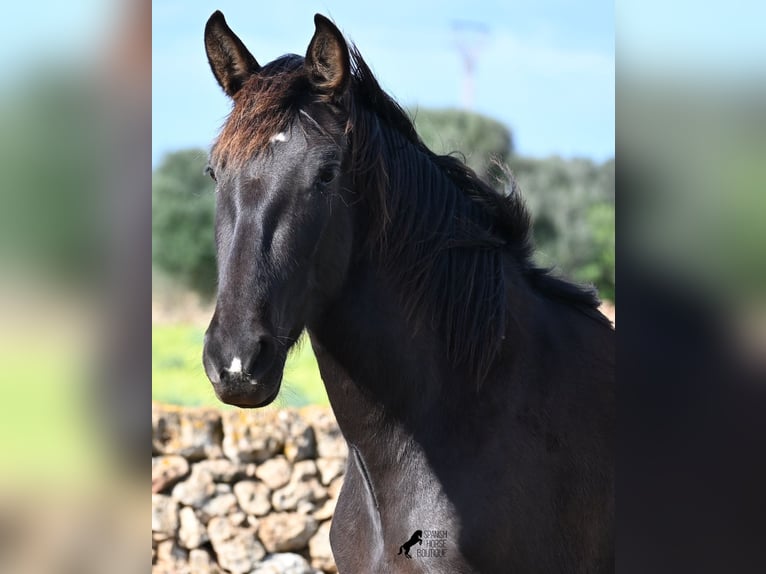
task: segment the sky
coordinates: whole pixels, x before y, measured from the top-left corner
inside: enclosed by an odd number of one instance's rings
[[[670,78],[692,73],[716,86],[763,77],[766,70],[766,3],[753,0],[714,0],[702,3],[695,0],[616,0],[584,0],[388,0],[376,3],[353,0],[245,0],[153,0],[153,165],[168,151],[191,146],[208,147],[229,110],[229,103],[210,74],[203,48],[204,23],[215,9],[223,10],[229,22],[262,63],[288,52],[303,54],[313,31],[313,13],[320,12],[331,17],[358,46],[385,88],[406,106],[459,106],[462,71],[452,32],[454,20],[481,22],[491,31],[480,56],[476,77],[475,109],[505,122],[513,131],[518,152],[532,156],[585,156],[599,161],[614,156],[615,33],[618,40],[618,66],[621,78],[645,68],[651,75],[663,71]],[[12,93],[38,79],[40,64],[65,70],[97,62],[124,18],[126,0],[82,0],[72,3],[41,0],[35,3],[11,2],[4,6],[4,21],[35,24],[5,26],[0,47],[0,94]]]
[[[601,162],[614,156],[614,53],[614,5],[612,1],[553,0],[519,1],[389,0],[375,3],[356,0],[283,0],[275,2],[239,1],[157,0],[153,1],[152,138],[152,163],[156,166],[166,152],[189,147],[209,148],[230,109],[230,102],[218,86],[207,64],[202,36],[206,20],[215,9],[222,10],[230,26],[262,65],[286,53],[304,54],[314,30],[313,15],[318,12],[330,17],[358,48],[383,87],[403,105],[413,108],[459,107],[462,101],[463,73],[454,22],[478,23],[488,29],[479,49],[474,82],[473,110],[499,120],[511,128],[517,153],[527,156],[585,157]]]

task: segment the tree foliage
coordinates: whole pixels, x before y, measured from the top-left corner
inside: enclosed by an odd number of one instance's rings
[[[508,162],[533,216],[534,235],[538,261],[543,265],[555,267],[565,275],[582,282],[596,284],[603,298],[614,299],[615,282],[614,229],[614,159],[599,165],[585,159],[565,160],[558,158],[536,159],[513,157]]]
[[[459,153],[467,164],[485,181],[496,187],[502,187],[502,170],[498,167],[497,162],[505,162],[513,152],[513,142],[510,130],[500,122],[482,115],[462,110],[448,109],[438,110],[421,109],[411,112],[417,131],[426,145],[434,152],[440,154]]]
[[[170,276],[203,295],[208,296],[215,292],[216,270],[214,230],[215,195],[213,182],[203,172],[206,162],[206,154],[203,150],[191,149],[168,154],[152,176],[152,256],[153,264]]]

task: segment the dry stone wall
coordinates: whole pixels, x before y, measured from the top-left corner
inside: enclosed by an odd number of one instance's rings
[[[316,574],[337,572],[329,546],[329,528],[346,467],[347,447],[330,409],[318,407],[276,410],[239,410],[189,409],[153,403],[152,411],[152,574]]]

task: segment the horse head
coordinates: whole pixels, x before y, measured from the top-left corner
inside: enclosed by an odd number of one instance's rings
[[[204,368],[220,401],[242,407],[262,407],[273,401],[280,388],[286,355],[307,324],[341,288],[350,260],[353,230],[348,205],[353,203],[348,178],[347,110],[343,103],[351,77],[348,48],[339,30],[321,14],[315,17],[316,30],[304,57],[289,54],[261,67],[218,11],[210,17],[205,30],[205,48],[214,77],[233,102],[233,108],[211,152],[208,171],[216,183],[216,236],[218,271],[218,287],[215,311],[206,333],[203,355]]]

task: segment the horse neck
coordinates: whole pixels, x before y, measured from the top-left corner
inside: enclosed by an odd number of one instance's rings
[[[397,284],[378,263],[369,260],[354,264],[341,294],[308,328],[329,398],[344,435],[352,444],[361,445],[366,442],[370,448],[377,449],[376,443],[403,444],[417,436],[431,435],[441,429],[452,432],[462,416],[480,402],[486,403],[495,399],[504,387],[490,377],[480,387],[470,373],[452,364],[442,335],[429,324],[413,325],[402,303]],[[521,336],[513,323],[509,328],[508,340],[514,342],[514,346],[504,346],[497,363],[510,361]],[[524,296],[514,296],[514,308],[528,304]]]
[[[380,248],[361,247],[360,240],[342,294],[309,327],[330,400],[347,439],[357,425],[360,436],[369,435],[370,424],[380,429],[381,422],[417,432],[418,425],[451,424],[465,407],[478,400],[482,377],[506,350],[503,339],[519,340],[509,331],[517,327],[507,320],[512,305],[524,305],[528,294],[511,254],[478,244],[483,238],[465,236],[475,230],[479,236],[488,226],[485,211],[461,192],[428,156],[397,133],[383,129],[383,149],[388,177],[389,237]],[[363,237],[371,216],[357,206],[355,230],[358,237]],[[455,221],[468,222],[468,227],[456,229]],[[513,302],[507,297],[508,289],[514,289]],[[462,242],[463,246],[455,249],[455,242]]]
[[[331,402],[341,422],[346,412],[369,413],[373,418],[383,412],[400,420],[418,419],[426,405],[440,395],[441,388],[452,384],[451,378],[444,367],[448,362],[448,357],[428,328],[414,332],[392,283],[379,266],[369,263],[357,263],[351,271],[342,294],[309,329]]]
[[[442,471],[456,460],[474,455],[475,445],[494,440],[491,435],[505,424],[510,397],[519,387],[511,374],[522,362],[517,358],[526,352],[526,335],[519,330],[514,322],[494,372],[479,389],[473,379],[453,368],[438,335],[424,326],[415,331],[406,316],[392,281],[375,263],[367,261],[354,266],[341,295],[316,322],[309,325],[309,331],[327,393],[340,428],[350,447],[350,454],[368,477],[367,481],[383,508],[382,494],[378,486],[398,473],[416,473],[420,476]],[[511,296],[523,308],[531,309],[536,305],[523,296]],[[474,437],[469,441],[460,439],[466,436]],[[510,313],[518,312],[515,303]]]

